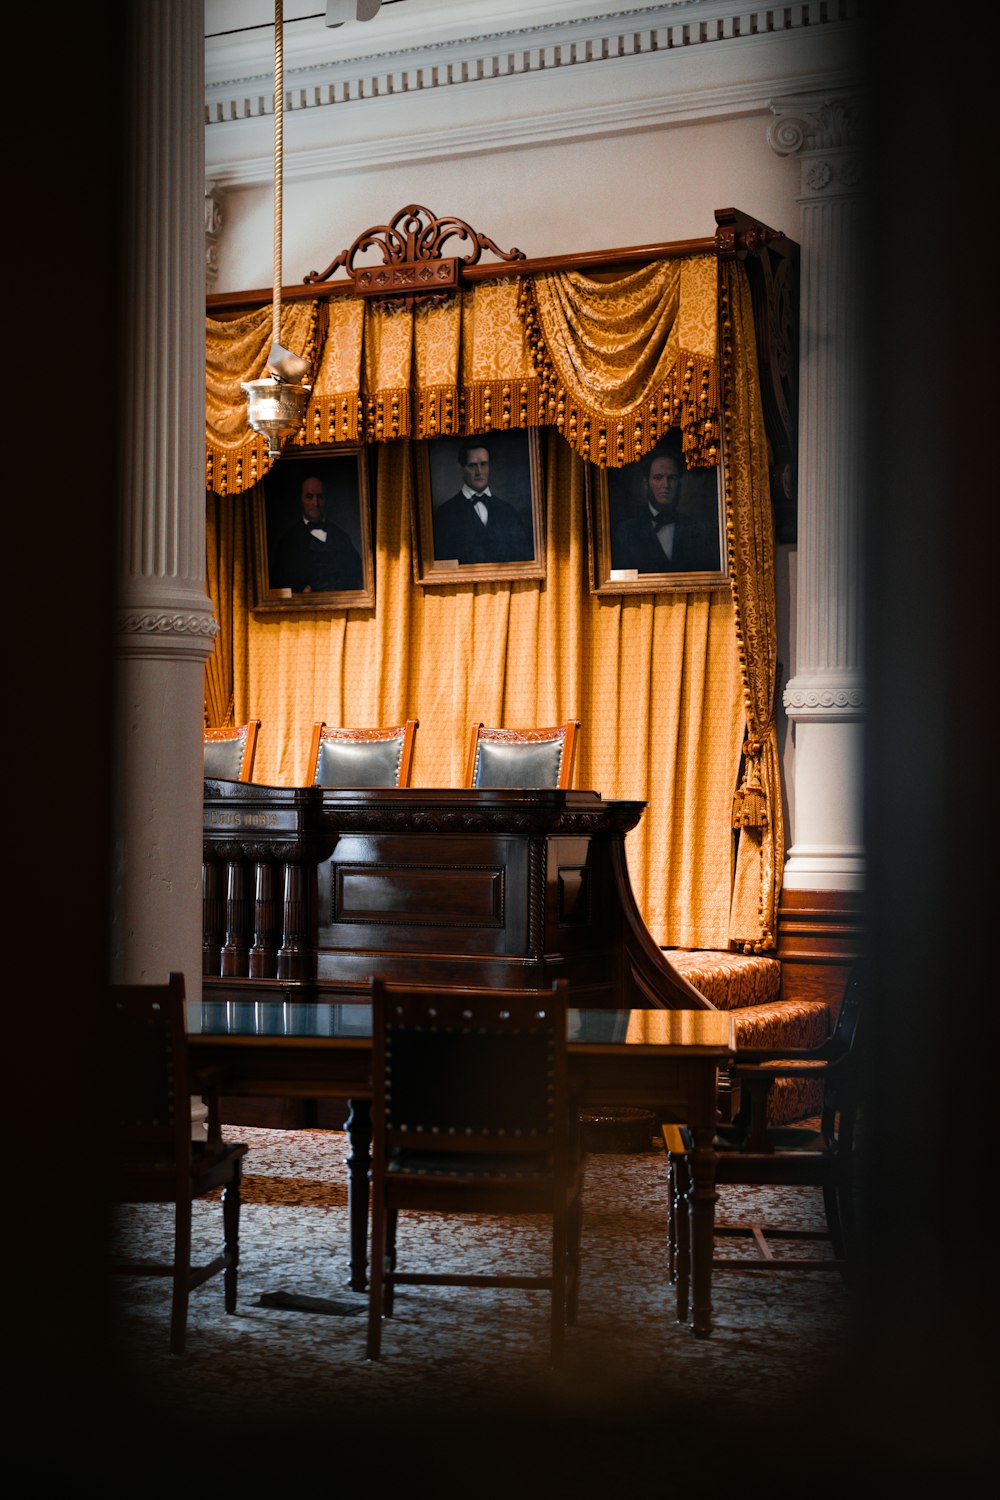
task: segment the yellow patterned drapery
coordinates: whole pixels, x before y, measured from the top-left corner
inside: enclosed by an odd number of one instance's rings
[[[316,301],[286,304],[282,312],[283,340],[314,365],[313,391],[296,447],[358,441],[378,442],[554,425],[581,456],[602,466],[620,467],[642,456],[669,427],[679,427],[688,465],[711,466],[718,461],[719,377],[716,345],[717,261],[710,253],[644,265],[609,282],[574,272],[551,272],[479,282],[438,305],[381,306],[350,295],[326,298],[320,315]],[[269,343],[269,308],[228,320],[208,320],[207,487],[223,494],[250,488],[269,468],[265,440],[246,428],[246,402],[239,383],[262,373]]]
[[[247,537],[209,496],[209,584],[223,630],[205,678],[209,713],[221,711],[228,680],[235,719],[262,719],[255,775],[276,785],[296,785],[305,773],[311,722],[378,725],[418,717],[413,785],[458,785],[463,773],[468,727],[475,720],[512,726],[582,719],[576,784],[649,803],[627,846],[632,881],[647,927],[664,947],[772,949],[784,856],[775,708],[774,545],[751,307],[743,268],[708,255],[664,262],[607,282],[532,280],[529,290],[512,278],[481,282],[440,306],[384,312],[349,297],[333,298],[319,322],[313,395],[298,447],[357,439],[377,443],[375,608],[319,615],[306,610],[263,618],[248,611]],[[719,443],[723,387],[726,395],[725,468],[728,556],[733,595],[704,592],[597,597],[589,591],[583,453],[615,465],[641,456],[669,424],[681,426],[690,461],[704,463]],[[420,588],[413,580],[410,510],[414,486],[413,439],[532,425],[545,427],[546,580]],[[605,362],[559,329],[555,314],[576,316],[592,344],[606,335]],[[253,467],[245,458],[225,470],[230,497],[249,487]],[[719,295],[725,308],[725,343],[715,349]]]
[[[262,378],[272,341],[272,310],[269,306],[232,318],[206,318],[206,489],[221,495],[249,490],[274,462],[267,457],[267,439],[247,426],[247,395],[241,390],[241,382]],[[313,364],[316,355],[317,300],[283,306],[281,314],[281,340],[284,346]]]
[[[730,809],[745,722],[730,597],[720,592],[599,598],[585,587],[584,465],[557,433],[548,433],[544,442],[547,524],[545,585],[522,581],[422,589],[413,581],[410,509],[414,470],[411,440],[381,444],[377,453],[376,608],[316,617],[306,609],[279,616],[246,616],[247,679],[236,695],[236,718],[261,718],[254,779],[274,785],[298,785],[306,778],[310,729],[316,718],[335,725],[378,725],[418,718],[412,785],[457,786],[463,780],[469,728],[474,721],[511,726],[558,723],[573,716],[583,723],[574,784],[599,788],[605,797],[638,798],[649,806],[627,844],[632,885],[648,927],[661,944],[728,947],[732,882]]]
[[[205,706],[207,727],[222,727],[235,722],[235,706],[238,699],[242,711],[247,699],[247,624],[251,597],[249,515],[245,500],[239,496],[222,496],[209,492],[206,497],[206,589],[215,606],[216,618],[220,628],[205,666]]]
[[[738,839],[733,896],[732,939],[750,953],[775,947],[778,903],[784,864],[784,830],[775,706],[777,686],[777,634],[774,567],[775,548],[767,447],[756,355],[751,294],[744,266],[733,260],[720,265],[725,402],[724,469],[729,566],[735,609],[735,622],[746,713],[743,778],[734,798],[732,820]]]
[[[551,272],[525,278],[522,301],[530,345],[543,385],[543,420],[558,427],[575,450],[600,466],[622,467],[641,457],[669,427],[680,427],[685,458],[690,466],[713,466],[718,460],[717,263],[714,254],[653,263],[608,282],[576,272]]]
[[[364,422],[361,391],[362,354],[365,312],[364,302],[352,296],[328,299],[321,316],[320,355],[303,428],[295,442],[302,446],[315,446],[339,442],[356,443],[364,437]]]

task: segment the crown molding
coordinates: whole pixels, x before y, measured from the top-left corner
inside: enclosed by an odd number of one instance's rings
[[[686,92],[676,91],[661,98],[567,109],[556,115],[542,112],[510,119],[501,130],[495,122],[472,124],[466,120],[444,128],[415,133],[402,127],[397,133],[367,139],[285,151],[282,168],[285,181],[309,179],[333,172],[422,162],[598,136],[623,135],[651,129],[771,114],[770,92],[753,83]],[[220,189],[270,184],[273,176],[273,152],[261,152],[245,159],[213,162],[209,170],[212,187]],[[819,86],[825,92],[850,82],[848,76],[824,78]],[[806,89],[814,81],[810,76],[796,80],[796,88]]]
[[[328,39],[338,34],[326,29],[326,39],[312,31],[283,45],[284,113],[291,114],[337,109],[354,111],[380,101],[486,85],[534,75],[611,69],[653,61],[689,65],[694,54],[773,47],[776,41],[807,38],[823,52],[833,37],[854,29],[859,0],[804,0],[786,7],[754,6],[748,10],[717,0],[680,0],[673,4],[632,7],[576,19],[562,13],[558,19],[478,35],[442,34],[433,39],[433,27],[424,27],[419,40],[392,50],[347,55]],[[209,140],[253,120],[267,119],[273,112],[273,55],[268,34],[251,43],[239,42],[207,49],[205,121]],[[836,87],[810,73],[808,79],[783,78],[773,91],[791,95],[801,88]],[[541,10],[556,14],[563,7],[549,5]],[[364,37],[368,27],[358,27],[354,35]],[[468,6],[461,19],[468,25]]]

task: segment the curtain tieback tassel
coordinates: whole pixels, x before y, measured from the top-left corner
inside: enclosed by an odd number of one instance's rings
[[[762,783],[760,759],[762,747],[748,744],[745,751],[744,774],[740,787],[735,794],[733,803],[732,826],[737,829],[750,828],[765,831],[769,824],[767,796]]]

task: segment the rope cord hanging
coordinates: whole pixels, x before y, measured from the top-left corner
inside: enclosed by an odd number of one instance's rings
[[[273,252],[272,340],[264,378],[240,383],[248,398],[248,420],[251,427],[268,437],[268,456],[273,459],[280,456],[282,444],[301,429],[311,388],[302,383],[309,372],[308,360],[281,345],[283,121],[283,33],[282,0],[275,0],[274,137],[274,229]]]
[[[273,244],[272,342],[280,345],[281,337],[282,236],[283,172],[283,0],[275,0],[274,90],[273,101],[274,130],[273,135],[274,217]]]

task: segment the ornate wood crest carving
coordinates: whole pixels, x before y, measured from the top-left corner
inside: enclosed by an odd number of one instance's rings
[[[459,288],[461,268],[478,262],[484,249],[493,252],[502,262],[524,261],[525,253],[515,248],[505,253],[486,235],[456,217],[438,218],[422,205],[410,204],[399,211],[388,224],[371,227],[358,236],[349,248],[340,252],[323,272],[311,271],[302,280],[309,285],[328,280],[338,269],[347,269],[356,296],[377,298],[389,304],[402,300],[409,302],[439,302]],[[447,241],[452,238],[473,243],[467,255],[447,257],[440,252]],[[373,249],[381,252],[382,263],[355,265],[356,258]]]

